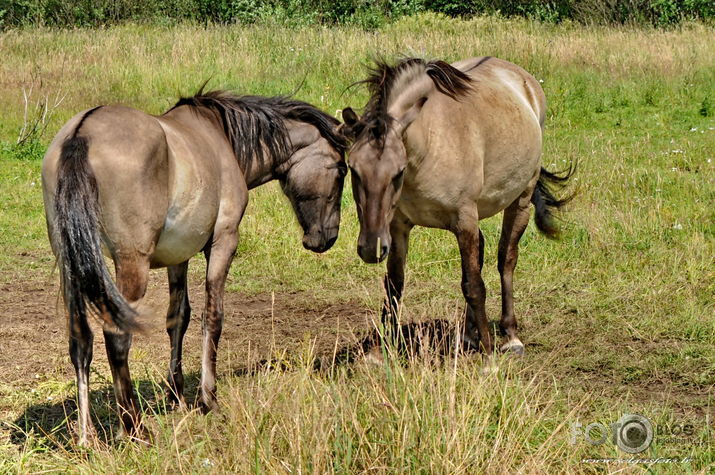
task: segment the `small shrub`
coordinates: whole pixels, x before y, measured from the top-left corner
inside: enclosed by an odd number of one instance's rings
[[[43,158],[46,148],[39,140],[33,140],[35,139],[21,143],[11,143],[5,142],[0,145],[0,149],[2,150],[2,155],[11,159],[27,161],[40,160]]]

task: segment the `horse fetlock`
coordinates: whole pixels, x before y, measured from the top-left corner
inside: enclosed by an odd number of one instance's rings
[[[219,407],[216,395],[216,390],[215,385],[212,387],[208,387],[202,386],[201,393],[201,397],[198,406],[203,414],[206,414],[213,411],[217,411]]]
[[[384,356],[380,345],[376,345],[362,357],[365,364],[373,366],[382,366],[384,363]]]
[[[169,403],[172,407],[178,407],[181,411],[187,407],[183,393],[183,383],[181,386],[175,385],[170,385],[166,389],[166,398]]]
[[[98,441],[98,434],[92,422],[88,421],[83,427],[79,421],[75,424],[71,424],[70,430],[76,443],[80,447],[86,447],[90,448],[96,446]]]
[[[219,408],[216,398],[210,399],[212,398],[202,398],[198,405],[199,409],[200,409],[202,414],[207,414],[210,412],[217,412]]]

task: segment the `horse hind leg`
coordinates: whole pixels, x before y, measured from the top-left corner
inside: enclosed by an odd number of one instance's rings
[[[170,302],[167,314],[166,326],[171,346],[171,356],[167,381],[167,399],[172,402],[178,404],[180,408],[186,408],[184,396],[184,379],[182,367],[182,351],[183,341],[190,319],[190,307],[188,295],[187,277],[188,261],[181,264],[167,268],[170,292]]]
[[[530,216],[530,199],[534,187],[530,187],[518,198],[504,210],[504,214],[498,252],[498,269],[501,277],[502,311],[500,323],[500,330],[507,340],[501,347],[501,351],[509,351],[519,355],[524,354],[524,346],[517,335],[517,323],[514,310],[513,287],[513,274],[518,260],[518,244],[528,224]]]
[[[128,356],[132,340],[132,335],[127,333],[121,333],[105,330],[104,335],[107,354],[113,378],[114,390],[121,423],[118,438],[125,436],[139,440],[146,440],[147,434],[141,422],[140,407],[133,389],[128,363]],[[117,287],[130,304],[136,304],[145,294],[148,282],[149,264],[148,260],[142,257],[121,257],[116,260]]]
[[[79,413],[78,444],[82,446],[89,444],[96,436],[96,432],[92,423],[90,413],[89,386],[89,372],[93,354],[93,336],[92,331],[88,324],[86,319],[74,318],[70,316],[70,332],[69,345],[70,355],[76,374],[78,393],[78,409]]]

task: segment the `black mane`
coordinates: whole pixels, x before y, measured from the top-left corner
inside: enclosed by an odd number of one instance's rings
[[[266,159],[266,154],[273,155],[279,162],[285,160],[290,156],[292,147],[285,121],[292,120],[304,122],[315,126],[321,134],[339,153],[343,154],[347,145],[344,137],[334,130],[340,121],[308,103],[283,96],[270,97],[254,96],[238,96],[226,91],[218,90],[204,93],[201,89],[196,95],[180,99],[170,110],[183,105],[206,108],[217,113],[221,120],[224,131],[233,149],[240,166],[244,173],[248,173],[255,160],[261,165]]]
[[[375,64],[369,68],[370,74],[368,78],[354,84],[366,84],[370,97],[361,120],[364,124],[364,128],[359,134],[369,134],[369,138],[382,146],[386,132],[393,118],[387,113],[388,101],[396,81],[402,73],[416,66],[423,66],[427,75],[432,79],[438,91],[456,100],[471,89],[471,80],[469,76],[445,62],[440,60],[427,61],[421,58],[413,58],[409,57],[403,59],[393,66],[382,60],[375,60]]]

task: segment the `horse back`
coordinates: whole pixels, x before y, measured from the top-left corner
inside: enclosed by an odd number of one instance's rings
[[[546,110],[546,98],[540,83],[528,72],[516,64],[497,58],[487,56],[485,57],[477,57],[459,61],[451,65],[466,73],[476,82],[483,86],[492,87],[499,85],[508,87],[510,93],[522,100],[534,113],[541,127],[544,123]]]

